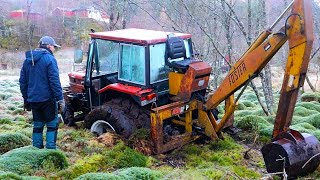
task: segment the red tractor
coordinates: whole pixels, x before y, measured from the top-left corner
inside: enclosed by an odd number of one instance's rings
[[[150,136],[153,152],[157,154],[165,152],[181,146],[201,137],[206,136],[214,140],[221,139],[221,131],[235,110],[239,99],[249,82],[258,74],[285,43],[289,42],[289,51],[275,124],[272,137],[272,142],[264,146],[262,150],[268,172],[274,173],[285,170],[289,177],[294,177],[314,171],[320,163],[320,145],[316,137],[290,129],[290,126],[299,89],[303,85],[308,67],[313,40],[313,27],[311,1],[307,0],[294,0],[270,28],[265,31],[258,37],[244,54],[234,65],[214,93],[206,96],[206,92],[212,68],[205,62],[193,57],[191,34],[135,29],[128,29],[105,32],[90,33],[91,38],[85,72],[75,72],[69,73],[70,87],[65,89],[65,98],[68,106],[63,114],[66,123],[73,123],[79,115],[84,121],[84,126],[99,135],[108,131],[113,131],[127,138],[137,129],[146,128],[150,130]],[[220,121],[213,111],[222,101],[226,101],[225,112]],[[275,26],[285,15],[292,5],[291,14],[286,18],[285,25],[277,32],[273,33],[272,30]],[[236,99],[233,94],[243,88]],[[75,112],[80,113],[75,117]]]
[[[176,33],[139,29],[126,29],[115,31],[90,33],[91,39],[88,52],[88,58],[85,72],[73,72],[69,73],[70,87],[65,88],[65,95],[67,102],[67,107],[63,117],[66,123],[73,125],[74,122],[85,117],[84,123],[85,127],[98,134],[101,134],[111,129],[124,136],[129,137],[135,129],[144,128],[150,128],[150,113],[151,107],[162,106],[171,102],[169,92],[169,71],[185,71],[191,62],[201,61],[190,58],[193,56],[192,47],[191,34]],[[198,80],[202,84],[194,89],[192,94],[194,98],[204,99],[205,92],[208,84],[211,68],[206,63],[205,71],[200,74]],[[168,127],[168,133],[177,131]],[[79,115],[74,117],[74,112],[83,112]],[[178,91],[177,88],[171,91]]]

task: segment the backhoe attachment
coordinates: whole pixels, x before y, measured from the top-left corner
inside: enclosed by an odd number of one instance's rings
[[[282,174],[286,176],[290,179],[313,172],[320,165],[320,145],[316,137],[306,133],[302,133],[290,129],[293,114],[299,91],[299,88],[303,86],[307,71],[313,42],[313,22],[311,1],[307,0],[294,0],[291,14],[287,17],[285,27],[285,33],[288,37],[289,47],[289,52],[280,97],[273,133],[273,139],[271,143],[265,145],[261,150],[264,158],[267,170],[270,173]]]

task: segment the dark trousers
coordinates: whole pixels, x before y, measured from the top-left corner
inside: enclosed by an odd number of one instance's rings
[[[46,148],[49,149],[56,149],[56,142],[58,127],[58,121],[57,104],[56,102],[52,100],[47,100],[49,101],[32,103],[31,102],[31,106],[33,115],[33,129],[32,142],[33,146],[40,148],[43,148],[43,134],[44,126],[48,127],[47,128],[46,135]]]

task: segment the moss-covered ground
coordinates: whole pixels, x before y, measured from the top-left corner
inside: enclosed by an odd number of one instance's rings
[[[60,124],[58,138],[58,150],[37,149],[31,146],[32,126],[32,113],[23,111],[23,102],[19,89],[18,81],[6,80],[0,82],[0,179],[76,179],[80,180],[93,179],[177,179],[258,179],[263,177],[267,174],[261,154],[259,150],[263,144],[270,141],[275,115],[267,116],[263,112],[253,91],[248,88],[240,99],[235,115],[235,126],[243,130],[236,136],[223,135],[225,140],[213,142],[206,139],[202,139],[165,154],[154,156],[147,156],[138,151],[136,146],[132,148],[128,146],[136,138],[145,138],[144,130],[128,141],[124,141],[116,135],[108,133],[100,137],[96,137],[88,131],[82,128],[81,121],[76,129]],[[291,128],[312,134],[320,140],[320,106],[318,93],[304,93],[298,101],[295,109]],[[306,178],[315,179],[320,178],[320,168],[315,172]],[[245,158],[244,154],[253,144],[254,139],[258,139],[255,145]],[[218,107],[220,113],[219,118],[223,113],[223,105]],[[279,95],[275,94],[275,102],[279,101]],[[276,113],[277,103],[273,109]]]

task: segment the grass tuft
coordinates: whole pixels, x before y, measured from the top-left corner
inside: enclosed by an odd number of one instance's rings
[[[31,146],[25,146],[27,147],[18,148],[10,151],[4,154],[0,158],[0,170],[4,171],[8,171],[19,174],[33,175],[37,170],[44,169],[49,162],[53,165],[55,170],[60,170],[65,168],[69,165],[67,163],[66,156],[61,151],[57,150],[39,149]],[[53,169],[51,165],[50,170]]]
[[[22,134],[18,133],[2,133],[4,134],[0,134],[0,154],[6,153],[7,152],[13,149],[29,145],[31,144],[31,139],[28,137]]]

